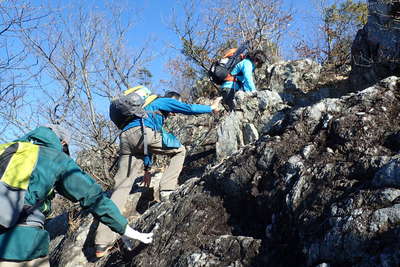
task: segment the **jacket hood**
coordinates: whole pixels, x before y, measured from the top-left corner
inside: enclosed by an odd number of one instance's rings
[[[50,128],[41,126],[33,130],[22,137],[14,141],[31,142],[43,146],[55,149],[59,151],[62,151],[62,146],[61,142],[58,137]]]

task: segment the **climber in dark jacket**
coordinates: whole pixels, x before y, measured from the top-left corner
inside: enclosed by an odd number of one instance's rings
[[[123,236],[124,243],[129,238],[133,238],[145,243],[152,242],[152,233],[146,234],[135,231],[128,224],[127,220],[115,205],[102,191],[101,187],[89,175],[82,171],[74,161],[65,153],[68,139],[64,129],[57,125],[50,125],[46,127],[39,127],[16,141],[18,147],[27,146],[32,148],[32,159],[37,161],[23,162],[19,167],[26,168],[32,165],[32,171],[28,182],[23,204],[28,216],[21,216],[18,222],[13,227],[0,229],[0,266],[19,266],[11,264],[20,264],[20,266],[31,266],[32,262],[38,266],[48,266],[48,260],[39,259],[48,255],[49,235],[44,228],[44,215],[49,213],[49,197],[54,190],[72,202],[79,202],[81,207],[88,210],[98,219],[115,232]],[[4,209],[4,199],[7,199],[7,187],[19,179],[13,176],[15,172],[7,170],[0,173],[0,200],[3,204],[0,210]],[[0,162],[4,162],[4,153],[0,150]],[[2,219],[5,214],[1,213]]]

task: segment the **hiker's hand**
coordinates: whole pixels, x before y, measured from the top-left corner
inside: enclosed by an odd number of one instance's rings
[[[128,250],[132,250],[133,248],[132,240],[131,239],[139,240],[141,242],[147,244],[151,243],[153,240],[153,233],[142,233],[132,229],[128,224],[124,233],[121,238],[125,246]]]
[[[142,185],[146,187],[149,187],[151,182],[151,172],[147,170],[146,171],[145,169],[144,176],[143,180]]]
[[[215,112],[219,112],[221,110],[220,105],[220,103],[222,99],[222,97],[219,97],[217,98],[212,102],[211,107],[212,111]]]

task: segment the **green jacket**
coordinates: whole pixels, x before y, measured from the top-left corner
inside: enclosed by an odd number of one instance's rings
[[[37,164],[32,173],[27,191],[25,195],[25,203],[28,205],[34,205],[39,201],[43,201],[53,189],[57,192],[71,201],[78,202],[83,209],[87,209],[98,219],[103,223],[119,234],[123,234],[128,223],[126,219],[112,201],[103,194],[102,189],[94,180],[94,179],[81,170],[75,162],[68,156],[62,152],[62,145],[58,138],[51,129],[44,127],[39,127],[29,133],[16,141],[29,141],[39,145],[40,147]],[[31,260],[48,255],[49,237],[48,232],[40,228],[36,227],[18,225],[1,234],[0,235],[0,259],[13,260]],[[45,209],[42,204],[41,210]]]

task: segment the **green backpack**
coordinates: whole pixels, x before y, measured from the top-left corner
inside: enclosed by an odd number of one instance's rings
[[[35,169],[39,153],[39,146],[28,142],[12,142],[4,144],[0,144],[0,215],[0,228],[9,228],[15,225],[18,221],[24,208],[24,200],[26,191],[28,187],[32,172]]]

